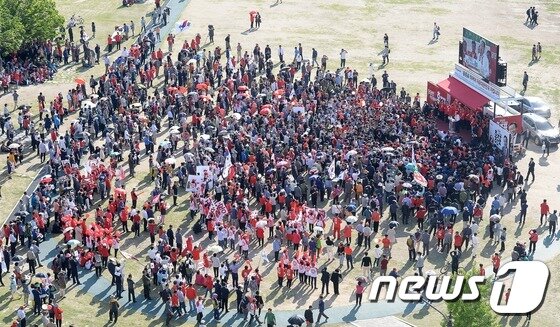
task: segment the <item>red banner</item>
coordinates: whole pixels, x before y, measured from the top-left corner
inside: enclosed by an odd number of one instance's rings
[[[502,126],[507,129],[510,133],[513,132],[519,134],[523,133],[522,119],[522,115],[515,115],[513,116],[508,116],[506,117],[502,116],[498,116],[494,118],[494,121]]]

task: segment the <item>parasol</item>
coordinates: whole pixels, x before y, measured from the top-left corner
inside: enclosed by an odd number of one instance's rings
[[[208,85],[204,83],[200,83],[196,85],[196,89],[199,90],[206,90],[208,89]]]
[[[17,143],[13,143],[9,145],[8,148],[11,149],[18,149],[20,146],[21,145]]]
[[[405,188],[411,188],[412,186],[410,183],[406,182],[401,185]]]
[[[16,255],[12,257],[11,261],[15,262],[19,262],[24,261],[24,258],[23,257],[19,255]]]
[[[212,137],[211,136],[207,134],[203,134],[199,137],[202,138],[204,140],[208,140]]]
[[[454,215],[458,214],[458,212],[457,208],[451,206],[447,206],[442,209],[441,212],[444,215]]]
[[[63,233],[71,232],[74,228],[72,227],[66,227],[63,231]]]
[[[33,276],[35,277],[40,278],[47,278],[47,275],[45,273],[41,272],[37,273]]]
[[[175,165],[176,163],[176,159],[172,157],[171,158],[167,158],[165,161],[165,164],[171,165]]]
[[[68,245],[72,248],[72,249],[77,247],[77,246],[81,245],[81,241],[74,239],[70,240],[65,244]]]
[[[193,65],[197,63],[197,60],[193,58],[191,60],[190,58],[187,62],[188,65]]]
[[[356,222],[359,219],[355,216],[348,216],[345,220],[346,222],[351,224]]]
[[[223,248],[220,246],[216,244],[212,245],[207,248],[207,252],[215,253],[219,253],[223,252]]]
[[[261,228],[265,228],[267,225],[267,221],[263,220],[259,220],[256,224],[256,227]]]
[[[53,180],[52,176],[50,175],[46,175],[41,178],[40,183],[45,184],[51,183]]]
[[[85,85],[85,79],[80,77],[79,77],[75,79],[75,83],[79,85]]]
[[[267,116],[270,115],[271,112],[269,108],[264,108],[260,110],[259,113],[259,114],[263,116]]]

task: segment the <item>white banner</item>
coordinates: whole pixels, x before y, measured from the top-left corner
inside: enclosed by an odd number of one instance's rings
[[[510,139],[510,134],[507,129],[504,128],[499,124],[493,121],[489,121],[489,137],[490,143],[499,149],[507,153],[509,147]]]

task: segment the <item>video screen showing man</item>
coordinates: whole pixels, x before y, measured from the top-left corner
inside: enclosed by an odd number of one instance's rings
[[[497,52],[494,45],[490,42],[480,37],[469,31],[469,34],[463,35],[463,57],[462,64],[466,67],[477,72],[486,79],[492,81],[496,73],[494,70],[496,69],[495,60],[493,52]]]

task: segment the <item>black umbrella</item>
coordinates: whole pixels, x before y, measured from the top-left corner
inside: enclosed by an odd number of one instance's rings
[[[296,315],[298,314],[292,316],[288,319],[288,323],[292,325],[295,325],[300,326],[305,322],[305,318],[300,315]]]

